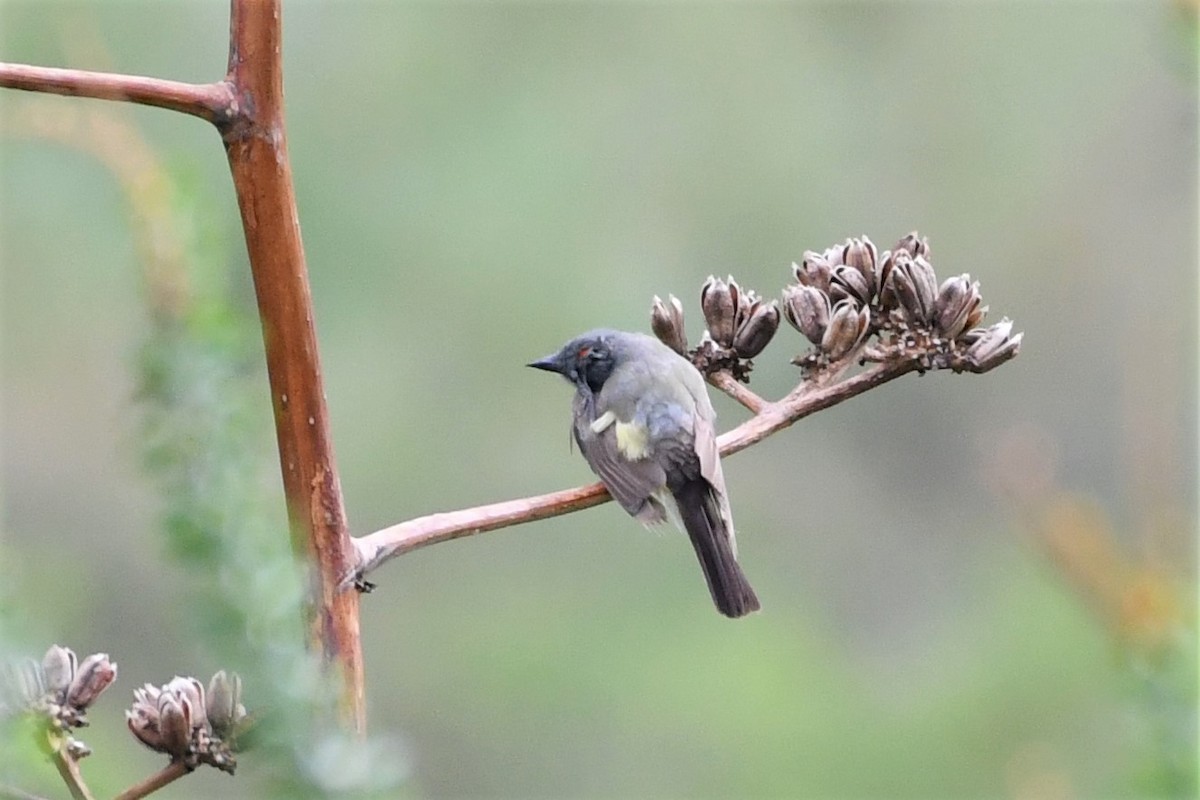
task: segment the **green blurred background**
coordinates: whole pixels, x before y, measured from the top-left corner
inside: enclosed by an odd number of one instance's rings
[[[883,249],[914,227],[929,236],[939,278],[967,271],[980,280],[994,320],[1008,314],[1027,335],[1019,359],[986,376],[913,375],[810,418],[726,463],[744,563],[765,611],[735,624],[716,615],[684,536],[647,533],[612,506],[434,547],[387,564],[362,609],[370,723],[388,739],[411,796],[1018,797],[1188,796],[1195,791],[1195,643],[1197,102],[1194,8],[1182,3],[777,3],[741,4],[294,3],[285,12],[288,131],[338,459],[351,526],[357,535],[425,513],[557,489],[592,479],[568,445],[569,387],[521,366],[593,325],[646,330],[652,294],[684,297],[693,341],[699,336],[698,287],[713,272],[774,296],[803,252],[866,232]],[[166,112],[4,92],[0,199],[0,434],[3,517],[0,563],[10,615],[30,642],[112,652],[122,678],[93,712],[91,776],[110,794],[160,763],[121,732],[121,708],[136,685],[238,664],[239,639],[219,647],[198,597],[226,591],[165,542],[161,519],[172,503],[143,467],[145,405],[136,401],[156,286],[119,176],[88,150],[89,132],[56,135],[80,115],[110,113],[135,126],[175,182],[174,232],[208,271],[187,278],[243,316],[254,312],[242,236],[220,140],[203,122]],[[226,3],[3,3],[0,59],[210,82],[224,74],[228,28]],[[246,429],[274,536],[286,536],[261,350],[252,337]],[[271,782],[251,752],[237,777],[194,775],[162,796],[256,796]],[[774,398],[794,385],[800,337],[787,328],[759,360],[752,387]],[[241,389],[201,378],[211,410]],[[746,414],[717,397],[723,429]]]

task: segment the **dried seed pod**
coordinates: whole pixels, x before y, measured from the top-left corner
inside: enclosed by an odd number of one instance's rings
[[[165,746],[159,727],[159,720],[157,704],[151,705],[135,700],[134,705],[125,712],[128,727],[132,734],[147,747],[159,752],[165,752]]]
[[[1012,336],[1012,321],[1005,317],[1000,322],[985,329],[976,329],[969,332],[966,340],[972,342],[964,355],[974,371],[982,373],[995,367],[1017,354],[1023,337],[1023,333]]]
[[[783,297],[784,315],[788,322],[815,345],[820,345],[830,318],[831,307],[829,297],[815,287],[802,285],[798,286],[793,285],[785,288]]]
[[[734,310],[736,315],[737,310],[742,302],[742,290],[732,275],[728,275],[726,280],[730,293]]]
[[[933,322],[934,306],[938,292],[938,286],[935,271],[931,264],[922,256],[918,255],[913,259],[911,271],[918,290],[919,297],[925,312],[924,320],[928,323]]]
[[[237,673],[227,673],[223,670],[215,674],[209,684],[207,698],[207,715],[214,734],[223,739],[229,738],[235,727],[247,715],[241,703],[241,680]]]
[[[884,251],[879,257],[878,284],[878,295],[880,307],[884,312],[897,308],[899,304],[892,284],[891,275],[894,268],[895,256],[892,251]]]
[[[793,263],[792,268],[797,281],[803,286],[811,286],[823,292],[828,293],[832,276],[833,267],[825,256],[812,251],[806,251],[800,265]]]
[[[158,729],[163,751],[177,758],[183,758],[190,754],[191,746],[191,725],[190,710],[185,699],[173,693],[163,693],[159,699],[158,710]]]
[[[735,338],[739,329],[743,326],[756,311],[762,303],[762,299],[752,290],[738,287],[731,275],[729,279],[732,293],[736,296],[737,302],[735,313]],[[732,291],[735,287],[738,291]]]
[[[66,694],[66,703],[76,709],[83,710],[90,706],[103,691],[117,678],[117,664],[109,659],[108,653],[97,653],[88,656],[79,665]]]
[[[681,355],[686,355],[687,349],[687,343],[683,317],[683,308],[681,302],[673,295],[669,295],[666,304],[656,295],[653,300],[651,319],[651,328],[657,338],[677,353]]]
[[[836,360],[851,352],[864,338],[870,319],[869,312],[864,308],[859,308],[852,300],[841,300],[832,309],[829,322],[821,342],[821,349],[832,359]]]
[[[836,302],[842,299],[850,299],[861,305],[868,305],[874,293],[861,271],[851,266],[839,266],[834,270],[829,294],[832,302]]]
[[[877,270],[877,261],[878,253],[876,247],[867,236],[863,234],[862,238],[848,239],[845,249],[845,262],[847,266],[857,269],[862,275],[870,292],[863,302],[868,302],[875,293],[878,287]]]
[[[929,325],[937,295],[936,277],[930,264],[921,257],[914,258],[908,255],[906,251],[900,250],[892,256],[893,266],[889,273],[889,281],[899,307],[905,311],[911,322],[919,326]]]
[[[736,284],[731,286],[721,279],[710,276],[701,291],[701,304],[707,327],[714,341],[725,348],[731,346],[734,329],[737,301],[734,293],[737,289]]]
[[[965,329],[969,330],[976,327],[986,316],[990,306],[983,305],[977,306],[969,313],[965,322]]]
[[[164,688],[164,692],[176,695],[186,705],[193,728],[203,728],[207,723],[205,692],[203,685],[196,678],[176,676]]]
[[[917,231],[912,231],[896,243],[893,252],[904,251],[914,258],[920,256],[928,259],[930,252],[928,241],[925,237],[920,237]]]
[[[968,328],[968,320],[971,314],[977,310],[982,301],[978,282],[972,283],[967,273],[947,280],[942,284],[935,302],[934,323],[938,331],[948,339],[955,339]]]
[[[777,302],[772,300],[766,303],[756,300],[748,317],[740,325],[734,337],[733,345],[738,357],[748,359],[756,357],[769,343],[777,331],[780,320],[780,314]]]
[[[72,650],[55,644],[47,650],[42,662],[42,672],[44,676],[46,691],[52,694],[59,703],[65,700],[66,692],[74,677],[78,666],[77,656]]]
[[[913,308],[918,306],[917,292],[910,272],[911,258],[906,251],[901,250],[893,253],[888,262],[892,267],[888,272],[886,291],[895,299],[895,306],[911,316]]]

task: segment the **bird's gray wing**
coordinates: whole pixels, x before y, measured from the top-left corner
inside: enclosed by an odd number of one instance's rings
[[[706,382],[690,363],[681,360],[674,367],[676,377],[680,384],[685,387],[695,402],[693,429],[693,447],[699,462],[700,474],[708,482],[730,540],[731,551],[737,556],[735,531],[716,438],[715,422],[716,414],[708,395]]]
[[[736,558],[737,552],[736,538],[728,496],[712,419],[702,414],[697,414],[695,424],[695,451],[699,459],[701,474],[710,485],[730,541],[730,548]]]
[[[617,443],[616,424],[610,424],[597,434],[592,428],[592,414],[577,414],[574,429],[575,439],[591,469],[598,475],[614,498],[627,512],[647,524],[665,521],[665,511],[654,495],[665,486],[666,478],[663,468],[652,459],[630,460],[621,453]]]

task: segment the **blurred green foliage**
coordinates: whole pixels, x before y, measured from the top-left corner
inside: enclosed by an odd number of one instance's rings
[[[391,732],[361,764],[412,767],[409,792],[435,796],[1185,797],[1195,795],[1196,129],[1194,22],[1174,4],[298,4],[286,8],[285,31],[289,135],[343,486],[356,533],[415,516],[591,479],[567,445],[568,391],[519,366],[594,324],[645,330],[650,296],[672,292],[687,300],[693,339],[699,331],[695,294],[706,274],[727,272],[766,295],[778,290],[801,251],[865,232],[883,246],[916,226],[930,237],[940,276],[971,271],[993,310],[1028,332],[1021,358],[989,376],[908,378],[802,422],[726,465],[744,562],[766,610],[735,625],[715,615],[683,538],[645,533],[612,506],[414,553],[384,568],[363,607],[371,728]],[[313,677],[295,648],[300,634],[251,290],[232,191],[217,138],[199,122],[152,110],[122,109],[164,167],[171,190],[145,202],[174,221],[182,288],[152,270],[122,181],[104,157],[47,132],[89,101],[0,94],[5,134],[0,180],[0,424],[5,642],[112,652],[121,678],[93,713],[88,778],[113,792],[158,766],[123,733],[119,697],[139,684],[229,666],[248,673],[248,704],[309,697]],[[0,58],[207,81],[224,71],[227,19],[224,4],[4,3]],[[245,755],[237,778],[198,774],[167,791],[179,796],[261,796],[294,761],[277,752]],[[771,397],[790,389],[799,339],[782,337],[758,360],[754,388]],[[338,742],[301,743],[299,762],[342,768],[348,758]],[[1100,512],[1060,514],[1074,496]],[[743,412],[718,397],[724,426]]]

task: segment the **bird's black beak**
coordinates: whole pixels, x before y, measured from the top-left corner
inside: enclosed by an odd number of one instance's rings
[[[527,364],[527,366],[547,371],[563,374],[563,365],[557,353]]]

